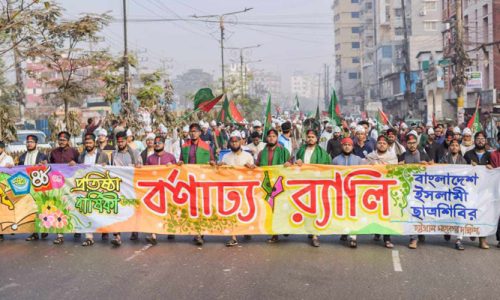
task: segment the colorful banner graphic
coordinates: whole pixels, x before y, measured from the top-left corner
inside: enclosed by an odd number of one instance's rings
[[[248,234],[394,234],[458,234],[466,236],[485,236],[495,233],[500,213],[499,200],[500,171],[477,166],[441,165],[398,165],[350,167],[313,165],[285,168],[280,166],[251,169],[235,167],[218,167],[191,165],[164,167],[160,166],[139,168],[117,167],[51,165],[26,167],[0,168],[0,233],[18,233],[41,232],[56,233],[83,232],[151,232],[163,234],[198,234],[215,235]]]

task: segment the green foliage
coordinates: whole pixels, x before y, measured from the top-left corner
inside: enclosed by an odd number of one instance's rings
[[[408,198],[411,192],[411,187],[413,180],[413,174],[426,171],[424,167],[417,165],[387,165],[387,171],[388,169],[387,178],[396,178],[400,183],[401,188],[395,190],[391,190],[390,194],[392,199],[394,199],[394,206],[400,208],[402,217],[404,214],[404,209],[408,207]]]
[[[12,106],[5,104],[0,104],[0,141],[9,142],[16,140],[16,130],[14,118],[12,118],[13,112]]]

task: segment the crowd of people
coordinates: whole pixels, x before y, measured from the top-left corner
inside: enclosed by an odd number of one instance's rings
[[[141,140],[128,128],[126,122],[116,122],[107,130],[89,119],[89,125],[83,135],[83,150],[79,151],[70,145],[70,134],[64,130],[57,135],[58,146],[46,155],[37,149],[38,138],[33,134],[26,137],[26,151],[15,160],[5,152],[5,144],[0,141],[0,167],[12,167],[16,165],[61,164],[74,165],[78,164],[145,167],[163,165],[202,164],[239,166],[251,169],[261,166],[282,165],[286,167],[293,165],[300,167],[306,164],[340,165],[344,166],[388,164],[454,164],[483,165],[491,169],[500,167],[500,147],[494,149],[483,131],[473,133],[469,128],[461,128],[443,124],[432,126],[400,123],[378,129],[373,122],[363,121],[348,123],[344,121],[340,127],[325,121],[320,128],[304,129],[300,121],[291,121],[275,124],[265,132],[261,121],[239,125],[200,121],[181,128],[168,130],[167,126],[161,125],[154,131],[148,125],[140,135]],[[426,237],[422,235],[416,236],[411,235],[407,247],[414,250]],[[357,235],[341,235],[340,240],[346,242],[349,247],[357,248]],[[93,246],[94,235],[87,232],[81,246]],[[121,233],[114,233],[110,243],[119,247],[122,243]],[[33,233],[25,240],[30,241],[47,238],[48,234]],[[394,248],[390,236],[385,234],[382,238],[385,247]],[[455,245],[456,250],[464,250],[461,236],[455,236]],[[319,235],[309,235],[313,247],[320,247]],[[490,248],[485,237],[479,237],[479,247],[483,249]],[[146,236],[146,242],[157,245],[157,235],[151,234]],[[194,236],[194,243],[199,246],[204,244],[204,235]],[[59,232],[53,242],[58,245],[64,243],[64,236]],[[238,238],[232,235],[226,246],[238,245]],[[280,240],[278,235],[273,235],[267,241],[272,244]],[[139,234],[133,231],[130,240],[139,240]],[[500,225],[496,237],[500,248]],[[110,238],[105,232],[101,237],[104,241]],[[500,145],[500,132],[494,142]],[[381,235],[375,235],[373,240],[380,241]],[[74,238],[81,238],[81,234],[75,233]],[[447,241],[452,236],[444,236]],[[172,234],[167,239],[175,238]]]

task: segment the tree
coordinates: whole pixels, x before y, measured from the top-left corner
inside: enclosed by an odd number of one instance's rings
[[[7,104],[0,104],[0,141],[6,142],[10,142],[16,140],[16,129],[14,120],[12,117],[13,112],[12,110],[12,106],[11,106]]]
[[[87,14],[74,21],[60,21],[61,8],[53,4],[49,9],[51,13],[36,17],[37,24],[35,41],[31,49],[27,53],[29,57],[36,59],[50,71],[58,75],[54,76],[48,72],[41,74],[36,78],[48,86],[53,88],[52,92],[45,93],[44,97],[55,104],[64,105],[64,123],[68,131],[76,131],[70,120],[69,108],[72,104],[81,103],[83,97],[96,92],[96,84],[100,79],[98,69],[106,68],[108,55],[105,51],[85,51],[81,48],[81,44],[94,43],[98,41],[98,32],[109,22],[110,18],[107,14]]]
[[[22,64],[26,57],[26,53],[30,48],[34,42],[35,30],[40,24],[36,21],[42,18],[51,18],[56,17],[59,13],[58,9],[50,10],[51,6],[50,1],[43,1],[5,0],[0,2],[1,7],[0,24],[0,57],[12,51],[13,59],[13,65],[15,72],[16,83],[13,87],[13,95],[18,103],[21,120],[24,120],[24,113],[26,105],[26,99],[24,91],[23,71]]]

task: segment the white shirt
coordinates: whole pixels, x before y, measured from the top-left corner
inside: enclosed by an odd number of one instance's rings
[[[327,146],[328,142],[333,136],[333,132],[330,132],[324,131],[321,135],[319,143],[320,147],[321,147],[325,150],[327,150]]]
[[[84,160],[84,164],[87,165],[95,165],[96,163],[96,152],[95,149],[93,154],[87,153],[86,154]]]
[[[9,164],[9,166],[13,166],[14,165],[14,161],[12,157],[8,155],[4,152],[1,154],[0,155],[0,167],[7,167]]]
[[[254,164],[254,159],[250,153],[243,151],[238,152],[240,153],[236,153],[231,151],[231,152],[223,156],[222,161],[224,164],[234,166],[244,166],[247,164]]]
[[[24,165],[31,166],[36,165],[36,158],[38,154],[38,150],[32,150],[34,151],[29,151],[27,152],[25,160]]]
[[[247,147],[253,154],[253,156],[255,160],[257,159],[259,154],[266,146],[266,144],[262,142],[260,142],[257,146],[253,143],[247,145]]]
[[[310,164],[311,158],[314,151],[314,148],[311,149],[307,148],[306,149],[304,155],[304,159],[303,163],[308,164]]]

